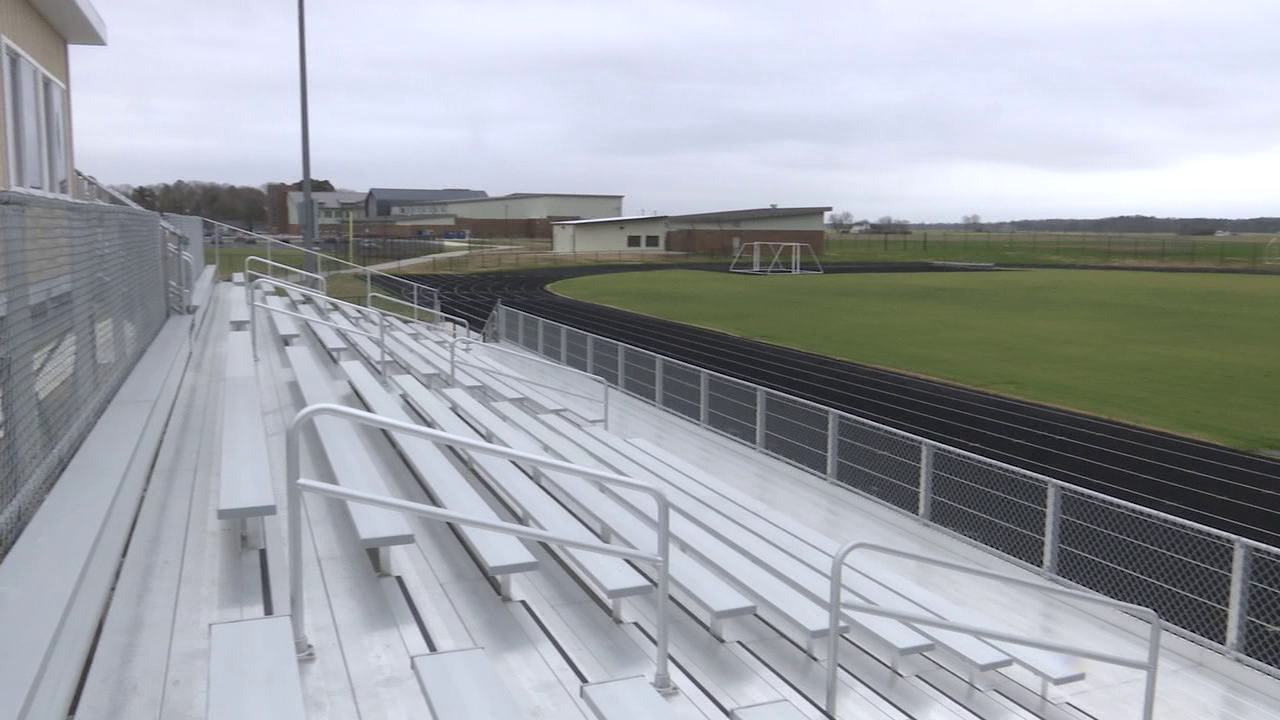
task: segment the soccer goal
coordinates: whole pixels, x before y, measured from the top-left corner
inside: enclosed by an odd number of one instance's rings
[[[731,264],[730,272],[754,274],[823,274],[823,269],[811,246],[805,243],[790,243],[757,241],[742,244],[735,255]]]
[[[1263,257],[1264,264],[1271,265],[1280,265],[1280,237],[1271,239],[1264,248]]]

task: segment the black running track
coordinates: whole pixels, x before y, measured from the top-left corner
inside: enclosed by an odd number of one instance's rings
[[[549,283],[575,276],[662,268],[625,266],[558,268],[484,274],[415,276],[411,279],[440,289],[443,309],[482,325],[496,302],[645,349],[810,400],[969,451],[1270,545],[1280,545],[1280,462],[1225,447],[817,355],[560,297],[545,290]],[[1265,604],[1272,624],[1280,617],[1280,563],[1255,563],[1255,573],[1271,586],[1251,600],[1250,606]],[[930,270],[924,265],[828,267],[828,272],[894,272]],[[1218,596],[1224,578],[1214,578],[1209,589],[1196,580],[1182,591],[1206,598]],[[692,268],[723,271],[723,265]],[[1279,641],[1270,662],[1280,659]],[[1155,556],[1141,561],[1159,563]]]

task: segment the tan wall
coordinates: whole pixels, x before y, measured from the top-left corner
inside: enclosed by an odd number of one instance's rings
[[[29,55],[50,74],[70,89],[67,44],[38,12],[25,0],[0,0],[0,35]],[[4,93],[0,91],[0,189],[9,188],[9,168],[7,131],[4,103]],[[68,159],[74,169],[74,139],[68,145]],[[72,108],[68,97],[67,117],[70,125]],[[7,78],[0,78],[0,88],[4,88]]]
[[[615,223],[596,223],[556,226],[556,232],[553,238],[553,249],[557,252],[566,252],[661,251],[667,247],[665,237],[667,233],[665,218],[652,220],[622,221]],[[627,248],[627,238],[630,234],[643,236],[654,235],[659,236],[659,248]]]
[[[825,232],[821,230],[768,230],[736,229],[734,230],[670,230],[667,235],[667,246],[669,250],[683,252],[713,253],[730,254],[734,251],[733,239],[738,237],[741,243],[762,242],[808,243],[816,255],[821,255],[824,250]]]

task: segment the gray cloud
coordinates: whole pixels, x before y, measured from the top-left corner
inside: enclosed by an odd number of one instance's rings
[[[886,213],[947,221],[966,211],[992,218],[1055,214],[1275,214],[1262,172],[1280,151],[1280,97],[1270,91],[1280,78],[1271,35],[1280,22],[1280,5],[1270,2],[1187,0],[1051,3],[1008,2],[673,0],[646,3],[504,0],[433,2],[382,0],[359,7],[333,0],[311,0],[308,8],[314,173],[350,188],[375,185],[472,186],[494,191],[625,192],[630,210],[692,211],[772,202],[837,205],[869,217]],[[138,183],[180,177],[254,183],[299,176],[294,18],[290,3],[95,0],[110,29],[111,47],[73,50],[73,85],[78,165],[108,181]]]

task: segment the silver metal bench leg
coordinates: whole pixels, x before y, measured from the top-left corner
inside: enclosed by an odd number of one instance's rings
[[[375,571],[379,575],[391,575],[390,549],[387,547],[379,547],[377,548],[368,548],[367,552]]]
[[[509,601],[513,600],[512,590],[513,588],[513,578],[512,574],[508,574],[498,577],[500,595],[503,600]]]
[[[241,549],[253,550],[265,547],[265,540],[264,517],[248,517],[238,520]]]
[[[623,623],[622,610],[622,602],[620,598],[615,598],[611,600],[611,616],[614,621],[618,623]]]
[[[724,632],[724,620],[721,618],[713,618],[709,625],[709,630],[713,637],[723,642],[725,641]]]

